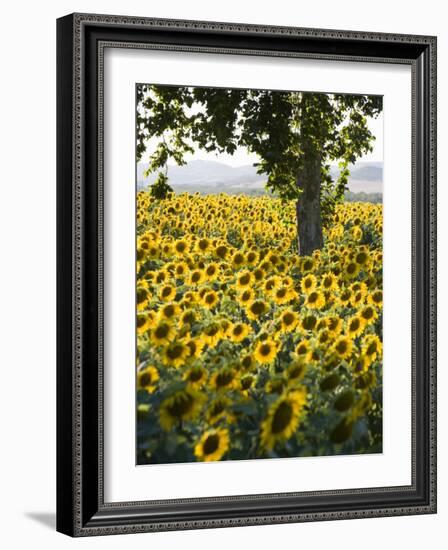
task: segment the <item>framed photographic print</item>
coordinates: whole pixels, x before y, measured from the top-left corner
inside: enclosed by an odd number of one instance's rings
[[[436,39],[432,37],[83,14],[72,14],[57,20],[58,262],[58,450],[57,530],[72,536],[80,536],[430,513],[436,512]]]

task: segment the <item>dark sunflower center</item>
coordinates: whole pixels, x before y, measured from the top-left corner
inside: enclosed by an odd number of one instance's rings
[[[143,386],[147,386],[151,384],[152,380],[151,374],[148,372],[146,372],[140,376],[140,384]]]
[[[348,347],[346,341],[343,340],[337,343],[336,350],[337,348],[338,353],[342,354],[346,352]]]
[[[199,241],[199,249],[203,251],[207,249],[208,247],[208,241],[203,239]]]
[[[156,337],[161,339],[166,337],[169,333],[169,326],[164,324],[157,326],[154,333]]]
[[[162,290],[162,296],[164,297],[168,297],[172,292],[172,288],[170,287],[164,287]]]
[[[175,344],[166,349],[166,354],[168,358],[173,360],[178,358],[182,356],[184,349],[182,345],[178,344]]]
[[[207,275],[209,276],[213,276],[215,273],[216,272],[216,268],[213,266],[209,266],[206,271]]]
[[[137,302],[140,303],[144,302],[145,301],[147,297],[147,293],[146,289],[139,289],[137,292]]]
[[[307,346],[304,344],[300,344],[297,348],[297,354],[302,355],[306,353],[307,351]]]
[[[273,416],[272,420],[271,429],[273,434],[278,434],[282,432],[287,428],[291,421],[293,413],[292,405],[286,401],[282,401],[277,408]]]
[[[247,376],[241,380],[241,386],[243,390],[246,390],[250,388],[253,382],[253,378],[249,376]]]
[[[249,356],[245,356],[241,361],[241,363],[244,368],[249,368],[252,364],[252,358]]]
[[[356,262],[361,265],[365,263],[367,259],[367,257],[366,253],[362,252],[361,252],[357,254],[356,258]]]
[[[282,288],[277,291],[277,297],[279,298],[283,298],[285,297],[287,292],[286,289]]]
[[[364,319],[369,320],[373,317],[373,311],[371,308],[367,308],[363,310],[362,315]]]
[[[234,263],[236,264],[240,264],[244,261],[244,257],[240,254],[236,254],[234,258]]]
[[[176,244],[176,251],[179,252],[184,252],[186,248],[186,247],[185,243],[181,242]]]
[[[226,386],[232,382],[233,378],[233,373],[229,371],[230,372],[222,372],[217,375],[216,380],[216,386],[218,387],[222,387]]]
[[[309,303],[314,303],[316,302],[318,298],[318,294],[316,292],[312,292],[309,296],[308,299]]]
[[[198,282],[200,279],[200,273],[198,272],[194,272],[192,276],[192,281],[194,282]]]
[[[283,321],[287,326],[291,325],[294,321],[295,318],[293,314],[291,313],[285,313],[283,317]]]
[[[203,373],[200,369],[196,369],[191,371],[190,370],[189,376],[190,377],[188,377],[191,382],[196,382],[202,379]]]
[[[163,309],[163,313],[165,317],[169,318],[173,317],[175,313],[175,309],[173,305],[168,305]]]
[[[261,315],[264,311],[265,307],[263,302],[257,301],[253,303],[251,307],[251,312],[256,315]]]
[[[350,274],[354,273],[356,270],[356,265],[353,263],[352,263],[347,266],[347,272]]]
[[[207,437],[203,444],[203,452],[205,455],[209,455],[215,452],[219,447],[219,435],[217,434],[212,434]]]
[[[205,331],[208,336],[215,336],[218,332],[219,328],[216,326],[213,325],[208,327],[207,328]]]
[[[250,291],[246,291],[241,295],[241,299],[244,303],[244,301],[248,301],[251,297],[251,295]]]
[[[368,346],[366,351],[367,355],[372,355],[377,352],[377,347],[376,342],[373,342]]]
[[[207,294],[205,298],[206,303],[210,305],[214,303],[215,302],[215,298],[214,294]]]
[[[313,330],[315,326],[317,321],[316,317],[312,316],[308,316],[304,318],[302,324],[304,329],[309,330]]]
[[[359,319],[355,319],[351,321],[350,326],[350,331],[354,331],[358,330],[360,326],[360,322]]]
[[[262,344],[259,349],[259,353],[263,356],[265,357],[269,355],[271,352],[271,346],[268,344]]]
[[[167,408],[168,413],[173,417],[179,418],[185,415],[191,410],[193,406],[194,400],[192,396],[188,394],[183,394],[176,397],[172,403]]]
[[[243,326],[241,325],[236,325],[233,332],[235,336],[240,336],[243,332]]]
[[[137,319],[137,327],[140,328],[145,324],[146,320],[146,318],[142,316],[138,316]]]

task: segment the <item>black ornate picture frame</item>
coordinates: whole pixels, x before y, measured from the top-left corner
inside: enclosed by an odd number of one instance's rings
[[[57,530],[71,536],[82,536],[342,519],[436,513],[436,37],[174,20],[83,14],[73,14],[57,20],[57,271],[58,315],[57,386]],[[407,64],[412,71],[412,228],[412,483],[408,486],[335,490],[293,493],[223,496],[156,501],[148,494],[146,501],[110,503],[104,501],[103,456],[103,79],[103,49],[110,46],[128,48],[150,47],[161,50],[243,54],[333,60]]]

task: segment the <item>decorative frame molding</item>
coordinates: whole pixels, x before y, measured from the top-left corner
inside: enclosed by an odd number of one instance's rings
[[[58,106],[58,164],[57,168],[58,192],[58,478],[57,530],[72,536],[83,536],[181,529],[188,529],[432,513],[436,512],[436,37],[346,31],[83,14],[73,14],[58,20]],[[315,58],[335,60],[409,64],[412,68],[412,116],[413,132],[412,155],[412,248],[413,330],[412,375],[412,482],[410,486],[349,490],[136,502],[105,503],[103,492],[102,401],[103,379],[102,361],[103,287],[103,178],[102,171],[103,87],[103,48],[112,47]],[[93,415],[96,421],[85,422],[84,417]]]

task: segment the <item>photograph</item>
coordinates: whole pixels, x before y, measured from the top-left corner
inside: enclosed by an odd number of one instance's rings
[[[383,326],[383,96],[287,90],[227,88],[137,83],[135,87],[135,181],[122,182],[135,188],[136,232],[135,236],[136,408],[136,465],[370,454],[383,453],[383,383],[382,366]]]

